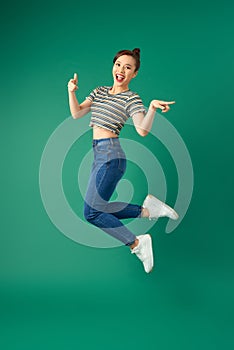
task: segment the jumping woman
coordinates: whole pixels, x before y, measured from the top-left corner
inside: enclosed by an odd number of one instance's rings
[[[119,140],[119,134],[127,119],[132,118],[137,133],[143,137],[147,135],[151,129],[157,108],[164,113],[168,112],[173,101],[168,102],[159,100],[152,100],[147,112],[139,95],[128,88],[132,79],[136,77],[140,66],[140,49],[131,50],[120,50],[113,59],[113,86],[102,86],[95,88],[80,105],[75,93],[78,88],[78,78],[76,72],[68,84],[69,104],[72,117],[77,120],[91,111],[90,125],[93,129],[93,145],[94,159],[85,199],[84,210],[84,215],[87,221],[119,240],[125,245],[130,247],[131,253],[136,255],[142,262],[145,270],[148,274],[152,270],[154,262],[153,256],[152,241],[150,234],[136,235],[125,227],[120,220],[130,218],[143,218],[156,219],[165,216],[175,220],[179,217],[173,209],[152,195],[147,195],[142,205],[131,204],[120,202],[109,202],[110,199],[126,169],[126,157]]]

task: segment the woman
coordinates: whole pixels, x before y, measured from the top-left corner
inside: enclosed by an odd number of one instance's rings
[[[148,273],[153,269],[153,253],[151,236],[147,234],[136,236],[122,224],[121,219],[146,217],[156,219],[163,216],[167,216],[173,219],[177,219],[178,215],[175,211],[152,195],[146,196],[143,205],[137,205],[118,202],[109,202],[109,200],[126,169],[126,160],[124,152],[121,147],[119,140],[120,131],[127,119],[131,117],[137,132],[142,136],[146,136],[151,129],[157,107],[165,113],[170,109],[169,105],[175,103],[174,101],[169,102],[157,100],[152,100],[147,113],[144,107],[141,99],[139,95],[129,89],[129,84],[132,79],[136,77],[140,66],[140,49],[131,50],[121,50],[115,56],[112,63],[114,63],[112,72],[114,81],[112,87],[102,86],[97,88],[92,91],[85,101],[80,104],[76,97],[75,92],[78,88],[77,84],[78,82],[77,74],[68,82],[69,103],[72,116],[75,119],[80,118],[91,110],[91,119],[90,126],[93,127],[93,142],[94,160],[85,199],[84,214],[86,220],[111,235],[130,247],[131,253],[135,254],[143,263],[144,269]]]

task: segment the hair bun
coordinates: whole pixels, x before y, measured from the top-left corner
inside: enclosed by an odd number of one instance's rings
[[[132,51],[135,55],[140,56],[140,48],[134,48]]]

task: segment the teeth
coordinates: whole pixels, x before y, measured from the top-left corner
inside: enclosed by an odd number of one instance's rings
[[[117,74],[116,77],[119,79],[123,80],[125,78]]]

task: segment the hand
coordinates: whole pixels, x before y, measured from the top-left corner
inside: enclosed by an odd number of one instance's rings
[[[175,101],[166,102],[166,101],[157,100],[153,100],[152,102],[151,100],[150,107],[148,108],[155,110],[155,112],[157,108],[160,108],[164,114],[165,113],[168,112],[170,109],[169,105],[175,103]]]
[[[73,92],[77,90],[78,90],[78,85],[77,87],[78,82],[78,78],[77,73],[74,73],[74,78],[69,80],[68,84],[68,88],[69,92]]]

